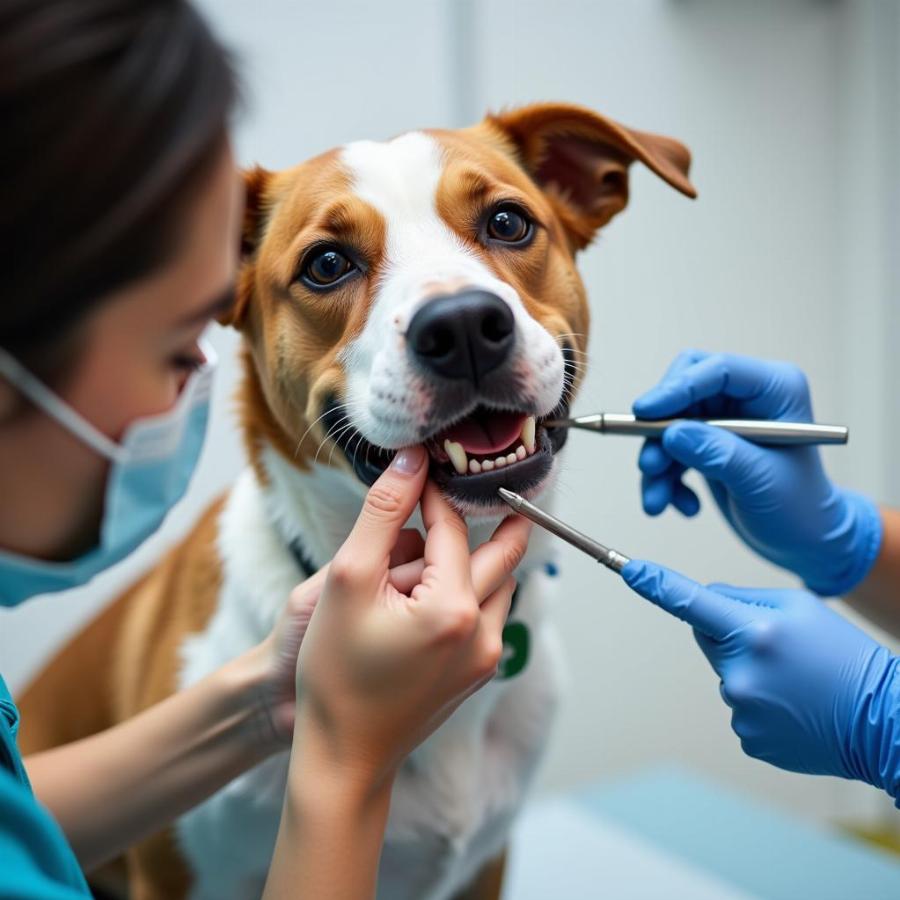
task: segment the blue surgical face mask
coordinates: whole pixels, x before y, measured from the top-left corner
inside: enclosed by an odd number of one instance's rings
[[[34,595],[71,588],[86,583],[97,574],[119,562],[158,529],[166,515],[185,492],[201,450],[207,426],[212,377],[216,361],[212,347],[202,345],[205,361],[189,378],[171,411],[132,422],[119,444],[108,438],[0,347],[0,373],[40,409],[110,462],[98,546],[76,559],[64,562],[48,562],[0,550],[0,606],[14,606]]]

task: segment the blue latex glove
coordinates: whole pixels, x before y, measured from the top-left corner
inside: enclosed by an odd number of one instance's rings
[[[685,470],[692,467],[704,475],[718,506],[736,533],[761,556],[801,576],[808,588],[826,597],[847,593],[868,574],[881,544],[882,524],[876,505],[863,496],[837,488],[826,476],[817,447],[764,447],[698,422],[681,422],[667,429],[661,440],[647,440],[639,456],[644,510],[655,516],[671,504],[687,515],[694,515],[700,507],[696,495],[680,481]],[[809,390],[804,374],[793,365],[727,354],[686,351],[677,358],[660,383],[633,403],[635,414],[643,418],[694,417],[750,418],[813,421]]]
[[[624,567],[623,578],[636,592],[692,626],[699,645],[720,678],[722,699],[732,708],[732,726],[747,754],[793,772],[835,775],[864,781],[887,791],[896,800],[900,794],[900,659],[809,593],[790,590],[741,589],[719,584],[706,587],[654,563],[633,560]]]

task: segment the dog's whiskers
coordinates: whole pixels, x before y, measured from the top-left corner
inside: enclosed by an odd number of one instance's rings
[[[355,470],[356,461],[356,457],[362,442],[364,439],[364,437],[360,432],[359,439],[356,444],[353,454],[351,465]]]
[[[344,436],[347,432],[351,432],[350,440],[352,437],[352,430],[354,427],[352,422],[350,422],[341,428],[338,433],[332,437],[332,446],[328,457],[327,464],[330,465],[332,461],[335,449],[336,449],[340,446]],[[349,439],[347,443],[349,444]]]
[[[309,434],[313,427],[330,413],[345,410],[349,410],[359,405],[359,401],[346,401],[334,407],[327,409],[310,424],[296,445],[294,453],[294,458],[296,458],[302,443]],[[320,444],[327,440],[327,431]],[[345,416],[338,421],[343,421]]]
[[[307,428],[297,443],[294,453],[295,460],[301,445],[315,425],[328,415],[332,410],[327,408],[323,413],[316,418]],[[342,403],[334,409],[337,411],[347,408],[348,403]]]
[[[318,446],[312,463],[316,463],[323,447],[328,443],[329,439],[334,440],[338,434],[353,426],[352,419],[352,409],[351,412],[340,417],[328,430],[323,437]],[[349,423],[346,426],[341,424],[345,422]]]

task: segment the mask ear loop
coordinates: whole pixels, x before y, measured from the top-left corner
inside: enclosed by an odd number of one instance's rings
[[[45,413],[55,420],[67,430],[98,453],[114,462],[124,461],[126,454],[122,447],[103,433],[66,403],[38,379],[16,359],[5,350],[0,347],[0,373]]]

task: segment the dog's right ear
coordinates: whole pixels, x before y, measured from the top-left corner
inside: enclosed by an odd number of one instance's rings
[[[487,116],[486,123],[499,135],[517,160],[549,198],[566,230],[573,250],[581,250],[589,244],[596,232],[627,205],[629,193],[629,168],[633,162],[640,161],[671,186],[688,197],[696,197],[696,191],[689,179],[690,153],[684,145],[674,139],[628,128],[587,108],[565,103],[537,103]]]
[[[240,269],[237,279],[234,302],[231,308],[217,319],[223,325],[228,325],[240,330],[243,324],[248,306],[252,297],[256,253],[268,210],[266,196],[267,188],[273,173],[257,165],[244,171],[245,199],[240,251]]]

